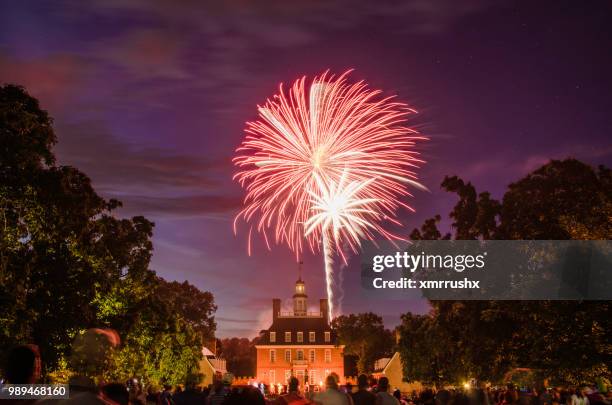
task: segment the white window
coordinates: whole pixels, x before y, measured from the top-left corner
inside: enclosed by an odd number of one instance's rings
[[[309,359],[310,363],[314,363],[315,361],[315,349],[310,349],[309,352]]]
[[[272,331],[271,330],[269,335],[270,339],[270,342],[276,342],[276,332]]]
[[[303,332],[299,331],[301,332],[297,332],[297,341],[298,343],[302,343],[303,341]]]
[[[316,339],[316,335],[314,331],[310,331],[309,334],[309,342],[314,343]]]
[[[304,351],[300,349],[298,349],[297,352],[297,360],[304,360]]]
[[[271,363],[275,363],[276,361],[276,350],[274,349],[270,349],[270,361]]]
[[[317,370],[311,370],[313,369],[309,370],[309,384],[314,385],[319,383],[319,381],[317,379]]]
[[[288,349],[286,350],[285,351],[285,361],[287,362],[291,362],[291,351],[292,350]]]
[[[330,363],[331,361],[331,350],[329,349],[325,349],[324,361],[327,363]]]
[[[291,377],[291,370],[285,370],[285,381],[288,385],[289,380]]]
[[[325,331],[327,332],[324,332],[324,338],[326,343],[329,343],[331,340],[331,333],[329,331]]]
[[[291,342],[291,332],[289,331],[290,332],[285,332],[285,342]]]
[[[276,383],[275,374],[275,370],[270,370],[269,372],[270,384],[274,384]]]

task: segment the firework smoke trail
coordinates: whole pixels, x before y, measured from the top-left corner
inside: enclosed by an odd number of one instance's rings
[[[322,232],[322,243],[323,249],[324,263],[326,286],[326,291],[328,299],[328,319],[331,321],[333,318],[334,311],[333,296],[333,266],[334,262],[333,257],[333,248],[329,237],[327,232]]]
[[[371,238],[371,230],[377,229],[376,223],[380,216],[379,212],[374,208],[378,200],[371,198],[359,198],[359,193],[372,184],[375,179],[371,179],[365,182],[353,181],[349,183],[347,179],[348,169],[342,175],[338,183],[332,181],[327,184],[317,175],[315,179],[318,187],[316,192],[311,190],[312,216],[306,221],[306,237],[316,229],[320,229],[322,235],[327,291],[329,304],[328,309],[329,320],[333,319],[334,310],[333,301],[333,250],[340,250],[340,244],[344,241],[353,242],[360,247],[361,239]]]
[[[296,81],[287,92],[280,86],[279,93],[258,108],[259,120],[247,123],[246,136],[233,161],[240,170],[234,177],[245,189],[244,207],[234,219],[234,232],[242,219],[249,225],[249,255],[251,244],[250,238],[253,230],[263,235],[266,246],[270,249],[272,243],[285,244],[294,252],[298,260],[306,246],[313,252],[328,250],[324,256],[333,258],[333,254],[339,254],[346,264],[345,252],[337,242],[328,240],[326,245],[321,227],[314,228],[305,235],[305,225],[312,214],[311,193],[320,194],[319,184],[337,184],[346,171],[347,185],[354,181],[364,183],[376,177],[376,181],[360,189],[356,198],[362,199],[373,198],[377,200],[378,221],[373,224],[375,228],[365,236],[371,239],[376,234],[388,240],[405,240],[402,236],[391,233],[380,225],[381,220],[398,225],[397,214],[401,207],[413,210],[401,200],[411,195],[407,186],[420,187],[414,171],[422,161],[414,148],[417,141],[426,139],[405,125],[407,116],[415,112],[403,103],[380,97],[380,91],[369,89],[363,81],[352,84],[346,83],[347,72],[337,77],[326,73],[316,78],[308,85],[305,78]],[[360,244],[350,237],[345,245],[347,249],[357,253]],[[331,243],[332,249],[324,248]]]

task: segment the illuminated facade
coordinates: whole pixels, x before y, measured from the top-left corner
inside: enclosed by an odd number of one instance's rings
[[[273,321],[271,326],[261,332],[261,338],[259,343],[256,347],[257,353],[257,380],[266,384],[286,384],[289,377],[293,376],[297,377],[301,385],[321,385],[329,373],[334,372],[344,379],[344,369],[343,346],[337,344],[335,333],[331,330],[328,317],[328,299],[320,299],[319,311],[313,313],[308,311],[308,302],[304,282],[299,278],[295,285],[295,292],[293,296],[293,311],[287,312],[281,312],[281,299],[273,299]]]

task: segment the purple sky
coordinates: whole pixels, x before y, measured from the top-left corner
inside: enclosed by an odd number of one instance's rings
[[[362,79],[412,105],[420,113],[411,124],[432,139],[421,147],[427,163],[419,174],[432,193],[416,192],[412,203],[418,213],[404,216],[406,233],[436,212],[446,216],[455,200],[438,189],[444,174],[456,174],[499,197],[506,185],[551,158],[575,157],[591,163],[612,165],[612,26],[610,1],[573,2],[557,1],[351,1],[188,1],[115,0],[75,1],[2,2],[0,11],[0,81],[23,84],[55,118],[59,163],[74,165],[89,175],[100,194],[124,201],[121,215],[143,214],[156,222],[152,268],[167,279],[186,280],[215,294],[219,336],[254,336],[271,319],[271,297],[288,298],[297,275],[296,262],[284,246],[268,252],[257,242],[253,257],[247,257],[245,234],[233,236],[231,222],[241,202],[241,190],[232,180],[231,156],[243,137],[244,122],[256,118],[256,105],[275,93],[279,82],[289,83],[299,76],[355,68],[352,79]],[[390,327],[398,323],[400,312],[428,310],[423,301],[371,301],[361,295],[356,259],[337,282],[344,292],[344,312],[378,311]],[[317,255],[305,257],[304,276],[313,304],[324,295],[322,261]]]

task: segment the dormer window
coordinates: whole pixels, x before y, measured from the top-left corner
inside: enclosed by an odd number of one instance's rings
[[[290,343],[291,341],[291,332],[289,331],[290,332],[285,332],[285,341],[286,343]]]
[[[269,341],[272,343],[276,342],[276,332],[274,331],[270,331],[269,334]]]
[[[299,331],[301,332],[297,332],[297,342],[299,343],[303,343],[303,332]]]
[[[310,331],[309,334],[309,341],[310,343],[314,343],[316,340],[316,333],[314,331]]]
[[[324,338],[326,343],[329,343],[331,340],[331,333],[329,331],[325,331],[327,332],[324,332]]]

